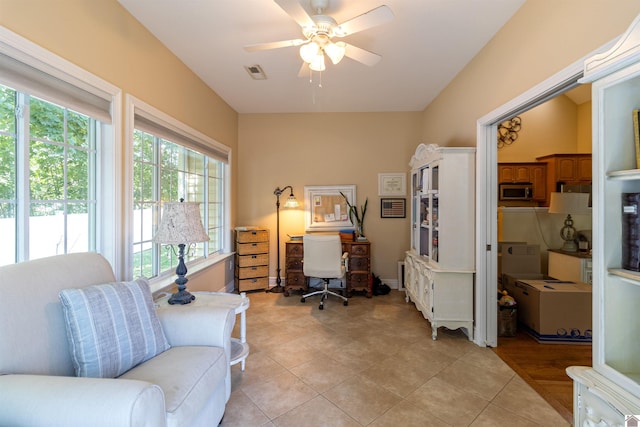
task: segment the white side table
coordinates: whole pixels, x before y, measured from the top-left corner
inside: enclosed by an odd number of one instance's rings
[[[249,354],[249,345],[246,341],[246,311],[250,305],[250,300],[243,291],[240,295],[221,292],[200,292],[192,292],[197,298],[189,304],[201,306],[203,305],[212,306],[227,307],[233,309],[236,315],[240,313],[240,338],[231,337],[231,358],[230,365],[234,365],[240,362],[242,366],[242,372],[245,368],[245,361]]]

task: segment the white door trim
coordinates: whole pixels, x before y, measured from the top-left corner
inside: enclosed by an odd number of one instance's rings
[[[503,121],[530,109],[578,85],[578,79],[582,77],[584,61],[595,53],[607,50],[615,42],[610,42],[596,51],[585,56],[527,91],[484,116],[477,121],[476,195],[476,259],[475,322],[474,342],[480,346],[497,346],[497,188],[497,125]]]

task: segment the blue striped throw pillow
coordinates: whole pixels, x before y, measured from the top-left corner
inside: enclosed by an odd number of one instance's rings
[[[61,291],[59,295],[67,323],[67,334],[76,375],[82,377],[115,378],[141,363],[168,349],[169,345],[156,314],[148,281],[143,278],[135,281],[95,285],[79,289],[68,289]]]

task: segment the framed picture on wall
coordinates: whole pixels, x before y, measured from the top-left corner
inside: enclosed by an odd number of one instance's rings
[[[406,173],[378,173],[378,196],[406,196]]]
[[[406,198],[381,198],[381,218],[406,218]]]
[[[305,229],[307,232],[314,231],[338,231],[344,229],[354,229],[354,225],[350,222],[348,206],[342,194],[348,199],[349,203],[354,204],[356,200],[356,185],[341,185],[339,186],[304,186],[304,193],[305,219]]]

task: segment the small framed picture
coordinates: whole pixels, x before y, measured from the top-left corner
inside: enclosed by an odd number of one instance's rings
[[[406,198],[381,198],[381,218],[406,218]]]
[[[406,196],[406,173],[378,173],[378,196]]]

